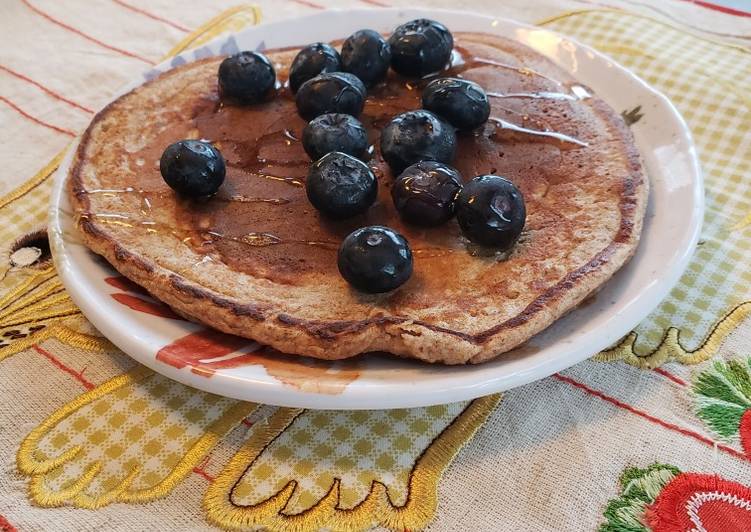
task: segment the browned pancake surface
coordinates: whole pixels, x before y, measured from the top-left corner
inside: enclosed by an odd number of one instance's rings
[[[72,197],[88,246],[107,257],[116,268],[186,315],[220,329],[271,344],[282,351],[337,359],[376,349],[448,364],[483,361],[520,344],[571,308],[611,276],[630,256],[638,241],[648,188],[630,134],[614,111],[546,59],[517,43],[490,36],[459,33],[451,73],[478,82],[491,94],[492,121],[474,133],[460,134],[455,166],[467,180],[476,175],[493,173],[510,178],[524,193],[529,218],[521,239],[507,257],[476,248],[462,237],[455,219],[438,228],[424,229],[401,223],[389,195],[393,177],[378,151],[379,130],[395,114],[420,107],[421,84],[392,75],[386,83],[370,92],[362,118],[375,148],[370,163],[379,178],[379,201],[364,215],[336,223],[324,218],[307,202],[303,183],[310,162],[299,141],[305,122],[297,115],[293,97],[284,88],[268,103],[242,107],[222,104],[217,95],[216,73],[221,57],[180,67],[122,97],[99,114],[84,137],[72,173]],[[388,225],[407,236],[415,255],[414,275],[403,287],[387,295],[370,296],[354,292],[338,274],[335,255],[340,242],[353,229],[371,224]],[[180,199],[162,181],[157,162],[166,145],[183,138],[209,139],[221,150],[227,162],[227,178],[216,197],[200,202]],[[269,52],[282,82],[294,51]]]

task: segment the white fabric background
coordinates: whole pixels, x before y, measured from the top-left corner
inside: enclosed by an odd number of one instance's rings
[[[658,460],[688,471],[715,472],[729,479],[751,485],[750,462],[710,449],[707,445],[670,430],[560,380],[551,378],[509,392],[484,428],[447,471],[439,489],[439,510],[432,530],[592,530],[603,521],[602,512],[607,500],[618,495],[617,477],[629,465],[644,467]],[[187,33],[135,12],[114,1],[3,0],[0,4],[0,64],[22,74],[83,107],[96,111],[118,87],[149,66],[146,62],[113,52],[53,23],[31,10],[29,4],[97,39],[156,62]],[[16,476],[14,451],[19,440],[51,411],[50,404],[61,405],[80,393],[62,373],[51,377],[60,381],[44,398],[33,391],[34,375],[50,372],[44,363],[15,356],[3,362],[3,372],[28,374],[26,381],[2,382],[14,400],[15,422],[0,427],[0,513],[23,530],[164,530],[209,529],[200,506],[206,483],[196,475],[189,476],[168,498],[143,506],[115,504],[98,511],[53,512],[33,507],[23,495],[27,483]],[[724,38],[747,46],[751,40],[751,18],[732,17],[679,0],[645,3],[612,0],[603,2],[566,0],[505,1],[431,0],[422,5],[479,11],[533,23],[566,10],[609,5],[685,23],[716,38]],[[579,382],[667,421],[710,436],[691,410],[690,391],[657,374],[625,366],[586,362],[564,373]],[[0,195],[28,179],[71,140],[71,135],[54,131],[24,118],[4,101],[0,101],[0,125],[4,134],[0,147]],[[34,117],[71,132],[78,132],[87,125],[92,113],[54,98],[44,90],[0,69],[0,95]],[[204,1],[132,0],[128,3],[162,16],[192,30],[236,2],[232,0]],[[265,21],[276,20],[314,10],[302,0],[259,1]],[[746,357],[751,324],[746,323],[732,334],[721,350],[722,357]],[[369,7],[369,2],[315,1],[323,7]],[[670,370],[686,381],[696,369],[671,365]],[[388,3],[413,7],[412,1],[396,0]],[[109,363],[129,365],[125,359]]]

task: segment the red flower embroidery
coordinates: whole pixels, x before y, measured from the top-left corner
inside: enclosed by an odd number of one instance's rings
[[[665,486],[653,504],[647,508],[646,515],[647,523],[654,532],[683,532],[697,530],[705,530],[709,532],[738,532],[751,530],[751,489],[741,484],[723,479],[718,476],[694,473],[681,473]]]
[[[751,409],[745,411],[741,418],[739,426],[739,434],[741,443],[745,453],[749,457],[751,457]]]

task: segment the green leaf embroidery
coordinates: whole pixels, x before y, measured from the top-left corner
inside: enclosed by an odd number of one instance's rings
[[[734,438],[738,434],[742,416],[751,406],[751,373],[749,369],[751,358],[744,362],[737,360],[731,360],[726,362],[718,361],[713,364],[711,368],[698,375],[693,383],[693,390],[696,395],[696,402],[697,414],[716,434],[725,439]]]
[[[697,395],[727,403],[734,404],[746,408],[751,407],[751,402],[741,391],[734,387],[732,383],[727,377],[727,373],[730,373],[722,363],[719,362],[714,364],[714,371],[709,370],[700,374],[694,383],[693,390]]]
[[[729,360],[725,368],[721,370],[727,379],[747,400],[747,404],[751,407],[751,376],[745,366],[740,362],[736,360]]]
[[[669,465],[655,463],[644,469],[633,467],[627,468],[620,477],[621,495],[609,501],[603,514],[607,521],[600,526],[600,532],[649,532],[643,523],[643,519],[646,506],[653,503],[660,491],[674,478],[681,473],[679,469]]]
[[[699,408],[697,414],[713,431],[724,438],[730,438],[737,434],[742,416],[745,411],[743,408],[719,404],[710,404]]]

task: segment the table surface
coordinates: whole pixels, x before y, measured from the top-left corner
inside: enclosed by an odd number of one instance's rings
[[[52,174],[67,146],[117,88],[163,58],[228,31],[325,8],[413,6],[404,0],[281,0],[238,6],[231,1],[108,0],[102,1],[9,0],[0,4],[0,122],[6,135],[0,151],[0,379],[0,530],[183,530],[267,528],[275,530],[356,529],[507,530],[686,530],[700,525],[709,531],[751,530],[751,276],[751,21],[748,2],[670,0],[657,4],[623,0],[427,1],[422,5],[470,10],[521,20],[566,34],[613,57],[669,96],[692,129],[706,178],[707,214],[698,251],[680,283],[654,313],[616,347],[566,371],[499,396],[429,408],[359,412],[313,411],[243,403],[195,391],[138,366],[94,330],[67,296],[50,263],[44,228]],[[634,118],[650,109],[622,110]]]

